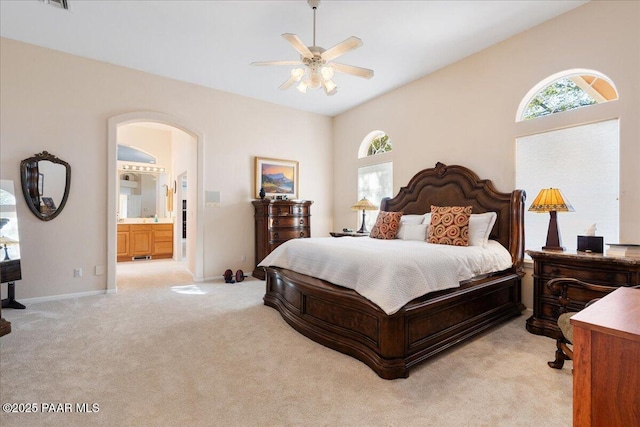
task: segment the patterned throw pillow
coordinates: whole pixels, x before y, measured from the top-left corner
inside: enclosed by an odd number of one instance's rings
[[[460,207],[462,206],[445,207],[431,206],[431,221],[429,226],[428,239],[428,243],[442,244],[458,246],[468,246],[469,234],[469,221],[472,210],[472,206]]]
[[[400,219],[404,212],[390,212],[380,211],[375,224],[370,234],[370,238],[385,239],[394,239],[399,227]]]

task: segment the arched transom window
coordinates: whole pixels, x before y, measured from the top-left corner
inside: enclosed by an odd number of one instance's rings
[[[605,76],[592,70],[570,70],[549,77],[538,84],[525,96],[518,112],[516,121],[522,121],[605,102],[612,101],[618,99],[618,94],[611,80]]]
[[[384,131],[376,130],[369,133],[363,140],[360,146],[358,156],[360,158],[376,155],[392,151],[392,144],[389,136]]]

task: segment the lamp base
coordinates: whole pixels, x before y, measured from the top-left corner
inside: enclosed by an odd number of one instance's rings
[[[565,249],[562,245],[562,242],[557,220],[557,211],[550,211],[550,219],[547,236],[546,243],[542,249],[552,251],[565,251]]]
[[[566,249],[565,247],[557,246],[546,246],[546,245],[542,247],[543,250],[554,251],[565,251]]]
[[[365,220],[366,222],[366,216],[365,211],[363,208],[362,215],[362,224],[360,228],[356,233],[365,234],[369,233],[369,232],[366,227]]]

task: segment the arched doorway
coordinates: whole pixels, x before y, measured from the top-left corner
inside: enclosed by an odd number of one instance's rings
[[[118,127],[142,122],[163,124],[181,130],[195,140],[195,159],[193,159],[191,170],[187,171],[194,189],[192,193],[193,215],[189,232],[190,248],[187,252],[187,265],[196,280],[202,280],[204,275],[203,237],[203,214],[204,210],[203,185],[203,154],[204,136],[183,120],[166,114],[153,112],[134,112],[111,117],[108,121],[108,194],[107,207],[108,211],[107,266],[107,292],[113,292],[117,291],[116,270],[117,259],[116,254],[117,237],[118,187],[119,175],[117,169]]]

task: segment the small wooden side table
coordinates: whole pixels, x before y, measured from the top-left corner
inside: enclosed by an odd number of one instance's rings
[[[369,233],[348,232],[330,232],[331,237],[368,237]]]
[[[640,289],[621,287],[606,296],[575,315],[570,320],[574,330],[574,353],[573,364],[574,368],[573,403],[573,425],[577,427],[602,426],[640,426]]]

